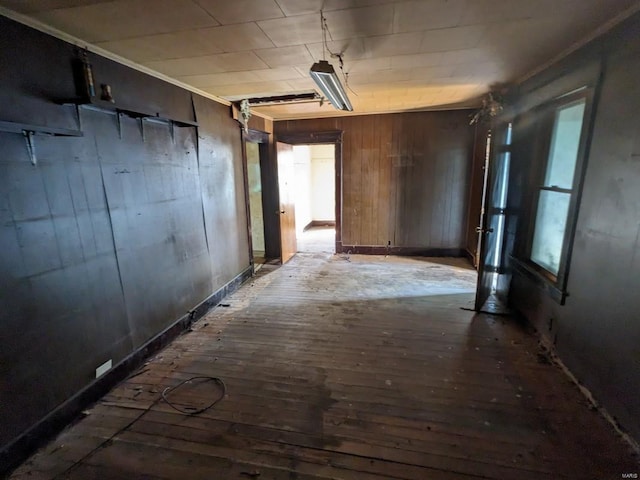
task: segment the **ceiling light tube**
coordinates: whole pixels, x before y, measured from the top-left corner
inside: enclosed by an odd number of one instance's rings
[[[319,88],[325,96],[337,110],[353,111],[353,108],[342,85],[339,80],[333,67],[327,60],[322,60],[313,64],[310,70],[310,76],[315,81]]]

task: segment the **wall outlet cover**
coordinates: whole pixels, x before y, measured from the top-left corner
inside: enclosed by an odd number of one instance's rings
[[[97,366],[95,374],[96,378],[98,378],[112,368],[112,359],[110,359],[98,367]]]

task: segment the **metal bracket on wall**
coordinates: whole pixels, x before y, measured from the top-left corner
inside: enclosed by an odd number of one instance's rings
[[[30,161],[33,165],[37,165],[37,161],[34,137],[36,135],[41,135],[75,137],[83,136],[83,133],[79,130],[73,130],[69,129],[35,125],[4,121],[0,121],[0,132],[15,133],[23,135]]]
[[[76,117],[77,119],[78,130],[81,131],[83,130],[82,119],[81,114],[81,110],[79,105],[77,104],[75,104]]]
[[[143,143],[145,143],[146,140],[145,135],[144,123],[144,119],[143,117],[139,117],[138,119]]]
[[[169,126],[172,142],[175,143],[175,127],[199,127],[198,123],[190,120],[179,120],[161,116],[158,112],[146,112],[139,109],[126,108],[116,105],[115,103],[95,98],[79,100],[61,103],[64,105],[75,105],[77,114],[79,130],[83,129],[80,112],[81,108],[88,108],[94,110],[116,115],[119,135],[121,140],[123,137],[123,125],[122,116],[124,115],[136,119],[139,123],[139,127],[143,142],[147,141],[144,126],[145,121],[161,123]]]
[[[117,122],[118,128],[119,138],[122,139],[122,117],[123,113],[119,112],[117,114]]]
[[[27,149],[32,165],[37,165],[37,161],[35,149],[34,136],[34,131],[22,131],[25,138]]]

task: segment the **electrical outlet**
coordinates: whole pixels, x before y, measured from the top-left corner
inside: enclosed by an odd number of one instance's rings
[[[110,359],[98,367],[96,368],[95,375],[97,379],[112,368],[112,359]]]

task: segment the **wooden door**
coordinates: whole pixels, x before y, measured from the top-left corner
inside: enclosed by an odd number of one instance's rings
[[[277,159],[279,194],[280,237],[281,243],[281,257],[282,263],[287,262],[290,258],[294,256],[297,250],[295,220],[295,210],[293,193],[294,181],[294,161],[293,146],[285,143],[277,142]]]

